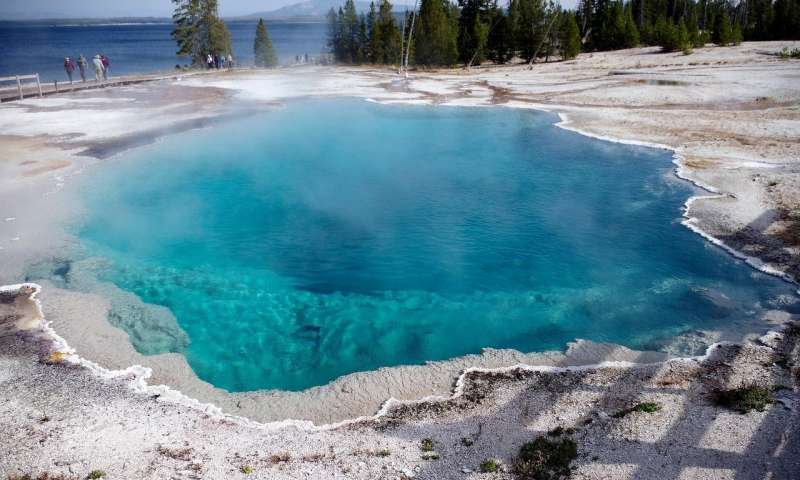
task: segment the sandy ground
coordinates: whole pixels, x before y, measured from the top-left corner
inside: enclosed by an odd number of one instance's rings
[[[415,400],[429,395],[449,396],[454,381],[466,367],[502,367],[521,363],[551,367],[594,364],[602,361],[663,362],[664,354],[635,352],[616,346],[577,342],[563,353],[526,354],[488,349],[482,354],[421,366],[380,369],[351,375],[306,392],[256,392],[230,395],[196,379],[182,355],[168,354],[143,358],[127,342],[127,335],[107,321],[109,299],[126,295],[110,287],[103,294],[81,294],[46,284],[39,294],[45,318],[82,358],[122,373],[96,377],[97,369],[45,364],[38,360],[52,349],[45,333],[19,333],[18,325],[0,338],[0,423],[15,434],[1,440],[0,473],[53,471],[84,477],[90,468],[103,468],[115,478],[235,478],[243,464],[263,478],[468,478],[491,477],[468,472],[488,455],[508,462],[522,441],[563,423],[567,428],[587,415],[601,419],[576,433],[580,453],[576,478],[797,478],[796,390],[783,391],[787,401],[764,412],[744,416],[720,410],[708,401],[708,393],[722,384],[788,382],[789,373],[765,365],[776,349],[750,342],[741,347],[725,345],[703,360],[681,360],[641,367],[619,366],[556,374],[477,375],[486,392],[470,399],[402,408],[389,416],[336,428],[310,429],[310,421],[286,429],[256,427],[230,417],[219,421],[219,408],[209,406],[189,409],[174,391],[152,393],[142,385],[167,384],[202,402],[212,402],[225,412],[260,421],[311,420],[318,425],[375,413],[386,399]],[[679,175],[709,189],[709,195],[689,200],[685,224],[736,254],[748,256],[751,265],[794,279],[800,272],[800,62],[779,60],[773,53],[796,42],[748,43],[739,47],[698,49],[690,56],[639,49],[581,56],[575,62],[473,69],[470,71],[413,72],[406,82],[394,72],[363,68],[309,68],[231,73],[21,101],[0,106],[0,283],[20,283],[29,264],[70,246],[62,227],[81,214],[68,186],[72,177],[117,152],[155,141],[160,136],[275,106],[292,97],[350,95],[390,104],[391,102],[437,103],[441,105],[535,107],[563,115],[562,126],[605,139],[660,145],[676,151]],[[603,415],[639,398],[663,398],[664,410],[611,421]],[[753,339],[728,332],[701,332],[702,339],[676,339],[676,344]],[[420,460],[419,439],[434,437],[442,458],[435,461]],[[26,302],[6,302],[5,323],[17,322]],[[665,368],[682,378],[675,386],[657,383]],[[794,316],[785,312],[774,312],[764,323],[790,322]],[[471,433],[482,439],[466,450],[459,439]],[[270,456],[290,451],[291,461],[270,461]],[[136,297],[125,299],[133,308],[145,308]],[[130,391],[131,376],[144,395]],[[151,368],[126,370],[132,364]]]

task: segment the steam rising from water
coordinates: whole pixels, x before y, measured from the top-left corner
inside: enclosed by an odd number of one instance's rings
[[[678,224],[681,204],[691,191],[669,175],[669,157],[665,152],[600,142],[553,128],[550,115],[515,110],[380,106],[356,100],[294,102],[285,109],[202,131],[176,136],[110,163],[91,178],[85,189],[88,216],[77,229],[84,249],[62,279],[72,288],[95,290],[109,281],[149,302],[169,308],[180,327],[157,309],[133,317],[120,301],[111,319],[127,330],[138,349],[151,354],[161,349],[183,351],[201,378],[233,391],[266,388],[299,389],[319,385],[348,372],[457,356],[487,347],[509,347],[529,351],[557,348],[577,337],[651,347],[661,338],[689,329],[757,320],[764,311],[792,299],[790,286],[746,268]]]

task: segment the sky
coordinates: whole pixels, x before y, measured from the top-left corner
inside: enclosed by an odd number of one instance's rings
[[[171,16],[172,4],[170,0],[0,0],[0,19],[10,20],[19,19],[63,18],[81,18],[96,17],[100,18],[121,17],[166,17]],[[233,16],[246,15],[251,13],[268,11],[298,2],[302,0],[220,0],[221,16]],[[572,6],[575,0],[562,0],[563,5]],[[400,0],[392,3],[414,3],[410,0]]]
[[[0,0],[0,19],[63,18],[79,18],[98,17],[102,18],[119,17],[166,17],[171,16],[173,6],[171,0]],[[220,0],[220,12],[222,16],[236,16],[272,10],[281,6],[297,3],[303,0]]]

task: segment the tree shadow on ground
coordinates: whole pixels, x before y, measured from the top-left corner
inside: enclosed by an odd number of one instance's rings
[[[447,401],[403,406],[379,423],[378,429],[418,444],[424,438],[432,438],[440,458],[423,463],[413,477],[420,479],[469,478],[485,458],[498,458],[508,467],[521,445],[558,427],[576,429],[572,436],[578,445],[578,457],[574,462],[574,478],[687,479],[694,478],[777,479],[800,478],[800,426],[797,366],[792,370],[773,363],[787,355],[797,360],[800,327],[795,326],[772,347],[722,344],[700,360],[684,360],[626,368],[613,367],[567,372],[541,372],[514,370],[503,373],[469,373],[462,395]],[[715,391],[754,384],[790,386],[782,391],[787,403],[775,402],[764,412],[737,413],[714,404]],[[613,414],[643,401],[659,403],[663,409],[654,413],[633,413],[616,418]],[[461,439],[468,438],[474,443],[466,446]]]

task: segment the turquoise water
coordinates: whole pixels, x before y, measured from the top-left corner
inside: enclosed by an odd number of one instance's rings
[[[104,261],[83,262],[94,276],[171,310],[190,341],[148,343],[148,329],[170,332],[145,312],[131,322],[112,312],[112,320],[126,327],[137,349],[145,353],[180,350],[201,378],[231,391],[271,388],[297,390],[325,383],[347,373],[477,353],[484,347],[508,347],[530,352],[561,347],[576,337],[646,348],[687,329],[716,327],[749,321],[792,294],[791,286],[748,268],[680,225],[681,206],[693,190],[672,176],[669,152],[597,141],[553,127],[553,115],[502,108],[479,109],[412,106],[382,106],[358,100],[295,101],[284,108],[207,129],[169,137],[152,146],[133,151],[98,167],[83,189],[87,212],[77,231],[85,253]]]

